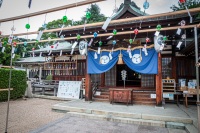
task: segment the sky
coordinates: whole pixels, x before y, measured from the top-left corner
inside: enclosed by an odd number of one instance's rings
[[[27,32],[25,25],[29,22],[31,28],[27,31],[37,31],[39,27],[41,27],[45,20],[46,24],[47,23],[53,20],[61,19],[65,14],[66,12],[66,16],[70,19],[76,20],[80,20],[83,15],[84,17],[86,9],[90,7],[90,3],[89,5],[81,6],[77,7],[50,13],[28,18],[12,21],[0,23],[0,31],[2,31],[2,35],[7,35],[12,33],[11,29],[13,26],[17,29],[13,32],[16,33],[22,33]],[[28,4],[29,0],[4,0],[0,9],[0,19],[2,19],[31,13],[44,10],[61,6],[69,4],[79,2],[84,0],[32,0],[32,4],[30,9],[28,8]],[[164,13],[173,11],[169,8],[174,4],[177,5],[178,1],[179,0],[146,0],[149,2],[150,6],[145,12],[151,15],[156,14]],[[103,14],[107,17],[111,16],[112,12],[115,7],[115,3],[117,7],[121,6],[119,5],[125,1],[123,0],[107,0],[102,2],[98,2],[95,4],[99,5],[102,14]],[[141,9],[141,11],[144,11],[143,6],[143,2],[144,4],[145,0],[133,0]],[[28,38],[33,38],[35,39],[37,35],[29,35]],[[45,15],[46,17],[46,22],[45,19]],[[24,36],[25,38],[28,36]]]

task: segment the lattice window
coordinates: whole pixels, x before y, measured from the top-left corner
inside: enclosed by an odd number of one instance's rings
[[[171,72],[172,68],[171,57],[165,57],[167,58],[162,58],[162,78],[165,79],[168,77],[170,77],[171,79],[172,75],[172,70]]]
[[[141,83],[141,87],[155,87],[155,84],[153,83],[155,83],[154,79],[155,81],[154,76],[153,74],[142,74],[141,77],[142,78]]]
[[[105,73],[105,85],[108,86],[116,86],[116,64],[114,67]]]

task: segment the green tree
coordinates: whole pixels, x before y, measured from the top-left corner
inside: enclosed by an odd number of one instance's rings
[[[87,23],[102,22],[106,20],[106,19],[105,15],[100,13],[101,10],[100,9],[98,5],[96,4],[92,4],[91,7],[86,9],[86,12],[90,12],[91,14],[91,18],[87,20]],[[78,23],[83,24],[84,24],[84,23],[86,19],[86,18],[84,15],[81,19],[81,22]]]
[[[174,5],[173,5],[170,7],[173,11],[184,10],[187,8],[185,6],[186,5],[188,9],[200,7],[200,0],[187,0],[186,2],[185,5],[183,4],[179,2],[178,1],[178,6]]]
[[[0,64],[8,66],[10,65],[11,55],[11,45],[8,45],[8,43],[5,47],[5,51],[3,53],[1,52],[2,48],[0,48]],[[15,64],[14,61],[15,61],[20,57],[18,54],[17,55],[15,51],[15,57],[13,59],[13,64],[12,62],[13,66]],[[6,38],[2,39],[3,42],[7,42],[8,40],[8,38]],[[12,40],[15,41],[17,40]]]

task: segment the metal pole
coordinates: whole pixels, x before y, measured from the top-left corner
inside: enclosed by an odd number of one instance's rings
[[[9,80],[8,94],[7,108],[7,113],[6,120],[6,124],[5,133],[7,133],[8,123],[9,109],[10,93],[11,81],[12,67],[12,54],[13,46],[11,42],[11,53],[10,66]]]
[[[198,132],[200,133],[200,112],[199,97],[199,67],[196,65],[196,78],[197,82],[196,80],[197,84],[197,110],[198,112],[197,111],[198,115]],[[195,56],[196,64],[198,63],[198,47],[197,32],[197,28],[195,25],[194,29],[195,43]]]

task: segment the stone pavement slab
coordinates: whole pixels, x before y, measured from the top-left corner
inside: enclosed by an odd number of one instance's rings
[[[159,127],[147,126],[141,125],[127,124],[116,122],[104,121],[92,119],[82,118],[71,116],[66,115],[63,119],[62,117],[61,119],[54,122],[48,124],[42,127],[31,132],[29,133],[186,133],[184,130],[172,129],[163,128]]]

